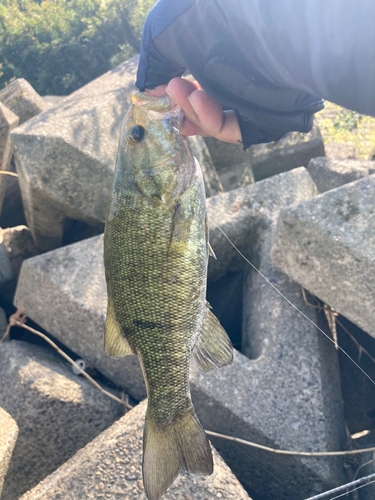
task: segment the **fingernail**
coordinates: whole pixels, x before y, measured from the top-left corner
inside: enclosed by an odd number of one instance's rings
[[[191,98],[191,94],[190,96],[189,94],[188,99],[196,115],[197,114],[198,114],[194,103],[193,102]]]
[[[171,92],[169,88],[168,89],[168,85],[165,89],[165,91],[172,99],[174,96],[173,92]]]

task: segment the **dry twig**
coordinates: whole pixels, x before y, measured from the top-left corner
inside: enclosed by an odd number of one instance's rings
[[[120,399],[104,389],[89,375],[76,363],[49,338],[42,333],[32,328],[25,324],[26,320],[26,316],[24,315],[22,310],[17,310],[9,319],[8,327],[3,337],[0,341],[0,345],[9,334],[11,327],[18,326],[23,328],[42,338],[47,342],[63,357],[73,366],[85,377],[98,389],[104,394],[114,400],[123,405],[127,409],[132,409],[133,407],[126,402]]]
[[[12,326],[19,326],[41,337],[53,347],[62,356],[71,364],[97,388],[103,393],[114,400],[120,403],[128,409],[132,409],[133,408],[126,400],[124,401],[106,391],[90,376],[64,352],[50,339],[42,333],[26,325],[26,317],[21,309],[18,309],[9,319],[8,327],[4,335],[0,341],[0,345],[9,334],[10,330]],[[364,449],[353,450],[333,452],[301,452],[275,449],[245,440],[238,438],[221,434],[211,431],[206,431],[207,434],[213,436],[236,442],[269,452],[276,454],[313,457],[339,456],[359,454],[370,452],[375,452],[375,447]]]
[[[285,450],[275,449],[248,441],[242,439],[221,434],[211,431],[206,430],[206,434],[233,441],[253,447],[259,449],[277,454],[298,456],[315,457],[338,456],[361,454],[367,452],[375,452],[375,447],[370,448],[366,449],[348,450],[344,451],[324,452],[302,452]]]
[[[6,171],[0,170],[0,176],[1,174],[3,175],[7,175],[11,176],[18,177],[18,174],[13,172]]]
[[[323,310],[326,316],[329,328],[331,330],[336,349],[339,348],[337,340],[337,334],[336,323],[341,327],[344,332],[348,335],[355,344],[359,352],[358,361],[359,363],[362,353],[366,354],[375,364],[375,359],[358,341],[349,331],[342,323],[338,318],[339,315],[336,311],[326,304],[325,303],[323,307],[319,305],[315,305],[311,303],[307,300],[305,288],[302,288],[302,292],[303,298],[306,304],[311,307],[316,309]]]

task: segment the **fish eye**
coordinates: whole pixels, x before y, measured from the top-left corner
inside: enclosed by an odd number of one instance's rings
[[[145,131],[144,127],[140,125],[135,125],[129,130],[128,135],[129,139],[133,142],[139,143],[144,139]]]

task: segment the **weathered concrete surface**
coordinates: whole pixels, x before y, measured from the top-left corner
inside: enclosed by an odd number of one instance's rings
[[[251,267],[247,266],[243,297],[243,319],[242,352],[252,359],[240,369],[237,357],[233,366],[204,377],[195,371],[201,385],[195,379],[192,386],[203,423],[216,431],[224,425],[225,433],[244,436],[251,441],[267,443],[273,448],[307,450],[330,450],[341,449],[345,436],[337,354],[333,347],[314,326],[309,323],[293,308]],[[305,169],[301,168],[266,180],[214,199],[219,205],[209,204],[209,211],[221,220],[221,226],[241,250],[280,291],[317,324],[318,318],[316,311],[305,305],[299,286],[293,283],[271,263],[270,255],[280,209],[298,200],[308,199],[316,194],[316,189]],[[256,452],[243,455],[244,449],[229,449],[226,443],[215,441],[217,447],[248,490],[257,498],[300,499],[339,483],[343,478],[340,460],[325,461],[281,458]],[[273,482],[257,482],[254,477],[262,477],[265,469],[272,470]],[[234,395],[230,416],[224,408],[231,394]],[[210,389],[197,394],[197,388],[211,383]],[[224,250],[221,246],[217,258],[231,261],[229,256],[220,254]],[[214,232],[211,243],[215,249],[219,246]],[[209,405],[215,405],[217,411],[213,413]],[[241,375],[246,382],[239,382]],[[241,240],[240,234],[248,238]]]
[[[0,309],[0,339],[2,338],[7,328],[8,323],[7,320],[5,312],[1,307]]]
[[[258,181],[289,170],[302,166],[307,166],[309,160],[317,156],[324,156],[324,146],[321,134],[318,125],[314,124],[312,131],[307,134],[302,134],[295,132],[289,133],[279,141],[266,144],[261,144],[250,147],[246,152],[242,150],[242,145],[237,145],[225,143],[213,138],[205,138],[206,143],[210,152],[213,162],[220,176],[226,171],[230,171],[233,166],[245,163],[250,163],[256,181]]]
[[[105,354],[103,337],[106,309],[106,290],[103,260],[103,237],[99,236],[26,260],[23,264],[14,303],[24,308],[29,317],[112,380],[126,388],[136,399],[141,399],[146,395],[143,380],[137,358],[132,356],[114,360]],[[302,191],[314,189],[311,179],[303,167],[265,181],[250,185],[245,188],[215,196],[207,201],[210,224],[210,240],[218,259],[210,259],[209,278],[213,280],[224,276],[227,272],[243,270],[246,264],[214,224],[220,225],[239,249],[245,252],[256,248],[259,232],[269,225],[264,214],[268,214],[278,207],[296,201],[290,194],[298,185]]]
[[[18,116],[13,113],[9,108],[0,102],[0,171],[8,171],[9,169],[12,153],[12,148],[10,134],[13,129],[17,127],[19,121]],[[0,173],[0,215],[8,178],[9,176]]]
[[[42,98],[47,109],[51,109],[61,104],[61,102],[68,96],[47,95],[49,96],[42,96]]]
[[[310,160],[307,166],[307,170],[317,186],[319,193],[322,193],[343,185],[360,179],[367,176],[375,173],[375,162],[371,161],[350,159],[342,160],[335,160],[323,157],[318,157]]]
[[[335,362],[330,359],[328,367],[324,367],[324,350],[316,336],[306,329],[301,329],[307,353],[303,359],[303,345],[299,346],[297,319],[291,316],[294,329],[290,333],[286,325],[280,329],[285,345],[276,336],[276,330],[261,340],[261,348],[267,348],[259,359],[251,360],[237,352],[233,366],[207,374],[192,371],[191,384],[197,410],[206,428],[240,437],[271,446],[295,449],[331,450],[340,448],[340,430],[343,416],[335,407],[340,394],[340,387],[336,385]],[[102,255],[102,237],[100,236],[24,261],[16,297],[16,304],[25,306],[26,314],[112,380],[139,399],[146,395],[138,360],[132,356],[113,361],[105,355],[103,347],[104,321],[106,310],[105,282]],[[232,192],[222,194],[208,200],[208,209],[211,221],[211,242],[219,260],[210,262],[211,276],[217,279],[230,271],[243,270],[244,262],[213,223],[219,224],[247,257],[258,256],[260,249],[264,247],[264,234],[273,229],[281,206],[313,196],[316,189],[305,168],[300,168]],[[332,486],[341,473],[336,462],[310,462],[299,457],[272,456],[245,446],[239,446],[216,439],[214,444],[220,447],[235,473],[256,499],[301,500],[301,492],[308,494]],[[288,371],[280,355],[293,362],[302,370],[299,374],[294,366]],[[272,389],[263,386],[262,377],[269,382]],[[276,371],[281,362],[280,373],[289,378],[283,379]],[[293,346],[288,334],[297,345]],[[327,378],[331,389],[326,387]],[[337,418],[333,429],[332,421]],[[285,313],[286,322],[290,317]]]
[[[19,274],[23,260],[29,258],[38,254],[39,252],[34,243],[29,229],[25,226],[10,227],[12,228],[2,229],[0,227],[0,242],[2,240],[8,255],[9,261],[12,271],[12,279],[3,284],[0,290],[0,294],[10,302],[13,301],[15,291]]]
[[[24,342],[14,340],[0,345],[0,380],[2,381],[0,395],[0,406],[10,414],[17,423],[19,428],[18,438],[4,484],[3,497],[7,500],[17,500],[19,496],[32,487],[72,456],[76,451],[89,442],[121,415],[123,411],[123,407],[100,392],[86,380],[73,374],[69,366],[64,365],[54,353],[44,348]]]
[[[371,379],[375,380],[375,364],[371,358],[363,351],[366,351],[371,355],[375,355],[375,339],[342,316],[338,316],[337,328],[338,342],[342,349],[351,357],[349,358],[341,351],[338,352],[341,375],[341,383],[345,415],[345,421],[350,434],[360,433],[365,430],[375,430],[375,389],[374,385],[356,365],[352,361],[352,359],[356,361],[362,369]],[[346,329],[344,331],[341,325]]]
[[[325,155],[327,158],[340,160],[353,159],[357,159],[356,151],[356,147],[352,144],[332,142],[329,142],[324,144]]]
[[[15,113],[19,118],[19,125],[23,124],[26,121],[46,110],[47,107],[42,98],[26,80],[20,77],[12,82],[0,91],[0,101]]]
[[[198,161],[201,167],[203,175],[205,187],[206,197],[210,197],[220,193],[223,189],[218,174],[212,161],[212,159],[206,144],[203,138],[199,136],[192,136],[187,138],[187,142],[194,156]]]
[[[65,224],[67,220],[78,220],[92,226],[104,222],[107,203],[111,191],[117,152],[120,127],[130,103],[136,73],[138,58],[134,57],[98,78],[70,95],[57,106],[42,113],[16,129],[12,135],[14,153],[27,222],[36,243],[40,249],[47,250],[61,246]]]
[[[356,479],[362,478],[375,473],[375,467],[373,458],[373,452],[363,454],[359,455],[358,454],[355,466]],[[352,442],[352,447],[356,449],[363,449],[373,447],[375,447],[375,434],[373,430],[370,434],[354,440]],[[375,496],[375,483],[370,483],[358,490],[358,500],[374,500]]]
[[[247,161],[243,163],[237,164],[232,166],[226,170],[222,170],[221,173],[220,178],[224,191],[228,191],[243,187],[251,183],[255,182],[253,171],[248,158]]]
[[[15,421],[5,410],[0,407],[0,497],[2,496],[2,492],[4,481],[8,468],[8,467],[17,438],[18,432],[18,427]]]
[[[13,273],[10,261],[5,244],[3,238],[2,234],[0,232],[0,284],[2,287],[13,278]]]
[[[312,130],[307,134],[301,134],[296,132],[292,132],[283,137],[280,141],[252,146],[249,150],[250,160],[254,174],[255,180],[258,181],[289,170],[302,166],[306,167],[310,159],[319,156],[324,156],[324,147],[323,140],[318,125],[315,123]]]
[[[97,499],[102,498],[108,500],[145,500],[141,470],[142,456],[142,440],[146,401],[144,401],[81,450],[66,463],[32,490],[22,496],[22,500],[46,500]],[[204,477],[197,475],[181,474],[163,497],[163,500],[188,500],[193,499],[210,500],[214,498],[237,500],[249,499],[248,495],[216,451],[214,450],[214,457],[215,471],[212,476]]]
[[[244,270],[248,265],[245,261],[233,247],[221,231],[222,230],[242,253],[243,251],[249,259],[259,246],[259,237],[277,218],[280,208],[296,201],[307,199],[316,194],[316,189],[310,177],[305,168],[301,167],[253,184],[210,198],[207,203],[208,218],[210,227],[210,242],[218,260],[210,259],[208,271],[208,277],[209,281],[217,280],[230,271]]]
[[[275,264],[292,279],[371,335],[375,337],[375,183],[375,174],[331,191],[310,200],[288,207],[281,213],[276,243],[272,251],[272,258]]]
[[[137,399],[143,399],[146,394],[140,367],[137,356],[129,356],[119,359],[112,359],[104,352],[104,330],[107,302],[103,258],[103,236],[101,235],[24,261],[21,271],[14,303],[24,308],[27,315],[43,328],[117,384],[127,389]]]
[[[3,176],[6,181],[5,191],[2,208],[0,216],[0,227],[4,228],[17,226],[18,225],[25,225],[26,221],[23,210],[22,200],[19,185],[18,178],[13,176]],[[13,160],[11,162],[8,171],[16,173],[16,168]]]
[[[234,165],[244,163],[249,161],[249,155],[248,151],[243,151],[243,148],[241,144],[237,145],[223,142],[216,139],[212,137],[207,137],[203,139],[206,143],[211,156],[212,160],[219,175],[221,175],[223,171],[230,169]]]
[[[257,430],[272,440],[272,447],[317,451],[340,450],[345,443],[345,429],[337,351],[316,327],[309,322],[281,296],[254,270],[250,268],[245,279],[243,301],[242,352],[254,361],[248,375],[247,397],[252,401],[252,419],[257,422]],[[262,235],[262,244],[253,260],[262,274],[287,298],[315,323],[319,324],[319,313],[304,302],[300,286],[292,282],[271,263],[270,254],[275,231],[272,227]],[[300,483],[306,487],[309,482],[311,491],[320,484],[322,492],[329,484],[336,485],[343,479],[341,459],[322,460],[300,459],[307,470],[301,473]],[[281,476],[291,483],[296,476],[292,466],[289,470],[284,458],[278,465],[285,468]],[[312,474],[316,477],[316,485],[311,480]],[[307,487],[302,498],[309,496]],[[251,485],[252,479],[248,472],[247,479]],[[292,494],[298,499],[297,491]]]

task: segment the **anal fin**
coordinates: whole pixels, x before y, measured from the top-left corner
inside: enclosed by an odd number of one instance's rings
[[[211,311],[211,306],[206,302],[206,317],[200,333],[197,340],[192,353],[193,358],[198,368],[203,371],[206,372],[231,364],[233,360],[233,348],[230,340],[226,332],[216,317]]]
[[[105,330],[105,350],[108,355],[115,358],[122,357],[128,355],[134,354],[134,353],[127,340],[120,325],[116,319],[113,307],[112,301],[108,299],[107,312],[107,316]]]

